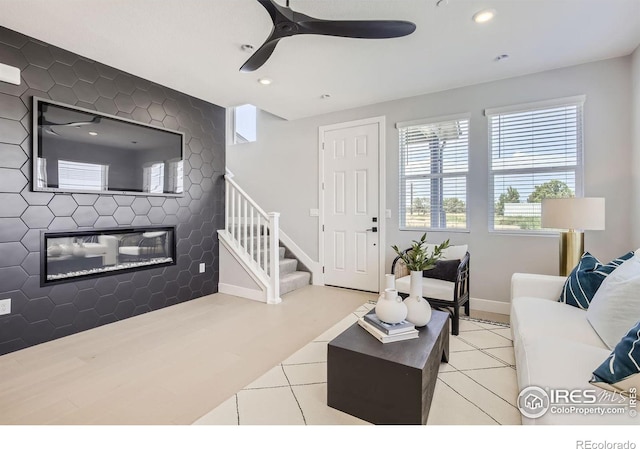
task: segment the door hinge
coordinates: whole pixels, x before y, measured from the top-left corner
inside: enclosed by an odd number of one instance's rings
[[[326,189],[325,188],[325,184],[326,183],[322,182],[322,190]]]
[[[323,265],[322,269],[323,275],[325,272],[325,268]]]
[[[325,225],[322,225],[322,230],[324,233],[325,229]]]
[[[322,150],[326,149],[325,148],[325,142],[322,142]]]

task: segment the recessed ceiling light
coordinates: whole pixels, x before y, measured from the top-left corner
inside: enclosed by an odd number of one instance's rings
[[[485,23],[491,20],[495,17],[496,13],[496,10],[492,9],[488,9],[477,12],[473,16],[473,21],[477,23]]]
[[[323,99],[328,99],[332,96],[329,94],[322,94],[320,98]]]
[[[254,48],[253,45],[249,44],[243,44],[241,47],[242,50],[245,51],[249,52],[253,51]]]
[[[267,78],[261,78],[257,81],[261,84],[264,85],[270,85],[272,82],[272,80]]]
[[[496,61],[500,61],[509,58],[509,55],[507,54],[503,54],[499,55],[494,59]]]
[[[447,6],[448,4],[448,0],[439,0],[436,2],[436,6],[438,7]]]
[[[89,135],[93,136],[97,136],[99,134],[96,132],[91,131],[90,130]]]

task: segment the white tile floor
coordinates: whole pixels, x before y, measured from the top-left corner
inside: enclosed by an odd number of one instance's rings
[[[463,320],[460,324],[460,336],[450,336],[450,363],[441,365],[428,420],[429,425],[510,425],[521,424],[520,415],[514,404],[518,395],[513,350],[509,328],[503,325],[490,324],[476,320]],[[326,365],[327,343],[343,331],[375,305],[365,304],[310,343],[194,423],[201,425],[366,425],[370,423],[326,406]]]

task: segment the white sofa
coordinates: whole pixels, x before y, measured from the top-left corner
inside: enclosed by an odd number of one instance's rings
[[[543,388],[574,389],[584,389],[595,390],[597,394],[606,391],[589,383],[593,371],[608,357],[611,352],[602,341],[586,319],[586,311],[557,301],[565,281],[566,277],[518,273],[514,273],[511,282],[511,328],[515,353],[518,387],[519,391],[529,386],[537,386]],[[640,424],[638,418],[631,418],[628,413],[617,415],[610,414],[601,416],[596,415],[555,414],[549,412],[536,419],[522,417],[522,424]]]

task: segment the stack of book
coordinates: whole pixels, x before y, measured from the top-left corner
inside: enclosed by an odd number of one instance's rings
[[[358,320],[358,324],[376,338],[383,343],[387,343],[411,339],[419,337],[419,332],[412,323],[405,321],[395,324],[386,323],[380,320],[375,313],[375,309],[369,312]]]

